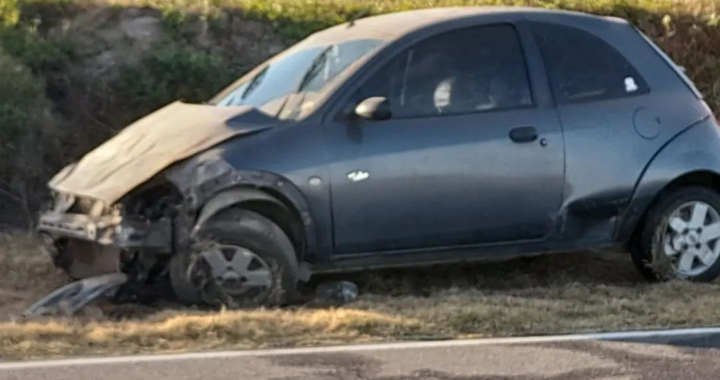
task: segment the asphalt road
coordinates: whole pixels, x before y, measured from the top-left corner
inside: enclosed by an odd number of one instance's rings
[[[85,362],[24,364],[12,369],[0,364],[0,380],[33,380],[37,379],[60,380],[190,380],[393,380],[416,379],[441,380],[714,380],[720,378],[720,334],[662,339],[652,338],[652,342],[578,341],[524,342],[451,346],[408,347],[400,345],[367,349],[314,350],[250,353],[239,356],[208,354],[204,357],[171,357],[155,360],[115,359]]]

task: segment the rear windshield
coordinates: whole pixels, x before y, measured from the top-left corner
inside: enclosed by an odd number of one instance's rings
[[[671,68],[681,79],[685,84],[694,94],[698,99],[703,99],[703,94],[699,91],[690,78],[688,78],[683,69],[676,65],[668,55],[661,49],[649,38],[637,28],[634,28],[638,34],[640,34],[645,40],[663,59]]]

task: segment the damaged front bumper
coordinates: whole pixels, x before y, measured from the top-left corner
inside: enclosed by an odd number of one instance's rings
[[[44,233],[56,238],[71,238],[96,243],[100,245],[111,245],[123,249],[141,248],[169,252],[172,245],[172,220],[168,218],[163,218],[153,222],[125,219],[119,216],[103,216],[97,217],[81,214],[64,214],[52,212],[41,215],[37,229],[40,233]]]
[[[200,205],[219,188],[229,187],[241,181],[242,177],[233,174],[231,165],[211,153],[192,158],[182,164],[173,167],[125,195],[117,202],[111,204],[106,201],[89,198],[51,188],[55,193],[53,208],[39,216],[37,231],[46,237],[45,249],[59,268],[63,268],[75,278],[84,278],[108,273],[118,267],[116,263],[124,257],[147,257],[171,255],[191,244],[192,228]],[[207,182],[215,185],[212,189],[206,187]],[[94,266],[99,270],[88,270]]]
[[[55,237],[63,237],[95,242],[102,245],[110,245],[115,243],[117,236],[122,236],[121,217],[112,215],[96,217],[88,215],[50,212],[40,216],[37,228],[39,232],[49,234]]]
[[[107,208],[100,202],[75,200],[72,196],[61,195],[56,198],[54,209],[41,215],[38,221],[37,230],[43,237],[43,249],[57,267],[62,268],[72,277],[78,279],[107,274],[120,271],[121,253],[140,250],[161,253],[170,253],[172,248],[173,223],[169,216],[153,221],[136,220],[123,215],[118,208]]]
[[[124,203],[108,207],[100,201],[77,198],[73,195],[59,194],[55,197],[54,208],[40,215],[36,229],[42,237],[42,249],[56,267],[63,270],[76,281],[57,290],[40,300],[25,312],[25,316],[30,318],[49,313],[61,312],[71,315],[96,298],[109,295],[113,297],[126,285],[145,280],[155,258],[171,252],[175,245],[173,239],[175,222],[169,215],[152,220],[147,219],[141,220],[133,215],[124,215]]]
[[[124,219],[114,216],[93,217],[88,215],[78,214],[66,214],[48,213],[40,216],[37,230],[41,233],[48,234],[56,238],[70,238],[82,240],[104,245],[111,245],[123,249],[141,248],[169,252],[172,245],[172,219],[164,218],[151,222]]]

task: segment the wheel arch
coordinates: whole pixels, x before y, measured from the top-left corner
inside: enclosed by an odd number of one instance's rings
[[[306,238],[307,234],[300,213],[286,197],[281,193],[268,188],[245,186],[236,186],[218,192],[202,205],[197,214],[192,232],[193,236],[198,231],[212,218],[232,208],[239,208],[255,212],[267,218],[279,226],[292,242],[299,260],[303,257],[306,247]]]
[[[651,200],[645,208],[637,222],[634,225],[629,235],[631,241],[630,244],[633,244],[633,240],[637,238],[639,234],[643,229],[648,215],[654,207],[664,195],[684,187],[697,186],[708,188],[720,193],[720,173],[706,169],[702,169],[686,173],[674,179],[665,185]]]
[[[635,186],[630,202],[618,224],[615,242],[623,244],[628,243],[632,244],[632,240],[641,229],[648,213],[663,195],[682,187],[694,185],[708,187],[720,191],[720,130],[712,118],[708,117],[688,127],[668,142],[664,147],[660,149],[646,167]]]
[[[306,253],[316,251],[318,241],[316,224],[308,202],[303,193],[296,184],[281,174],[265,170],[247,170],[239,169],[225,160],[222,151],[212,150],[193,157],[167,171],[165,177],[178,188],[184,199],[183,207],[187,220],[183,222],[183,228],[193,234],[211,217],[231,207],[245,208],[260,214],[278,224],[292,241],[299,259],[306,258]]]

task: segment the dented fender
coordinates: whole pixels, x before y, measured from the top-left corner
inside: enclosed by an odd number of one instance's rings
[[[291,181],[276,173],[256,170],[237,170],[220,156],[217,151],[211,150],[180,163],[167,171],[166,177],[181,193],[185,199],[186,212],[193,216],[191,235],[195,233],[199,227],[214,215],[227,208],[241,203],[256,200],[274,203],[296,212],[302,222],[306,250],[314,249],[317,244],[317,228],[308,203],[301,192]]]
[[[233,206],[241,204],[250,201],[258,201],[269,202],[285,209],[288,209],[284,204],[275,198],[264,192],[255,188],[247,187],[238,187],[222,191],[209,200],[201,209],[193,227],[191,234],[195,235],[204,224],[215,215]]]
[[[625,211],[617,230],[616,237],[616,242],[627,242],[655,199],[666,187],[679,178],[692,173],[706,172],[720,175],[720,148],[716,149],[711,148],[720,146],[720,132],[712,118],[709,116],[688,127],[672,139],[658,151],[646,166],[635,187],[629,206]]]

